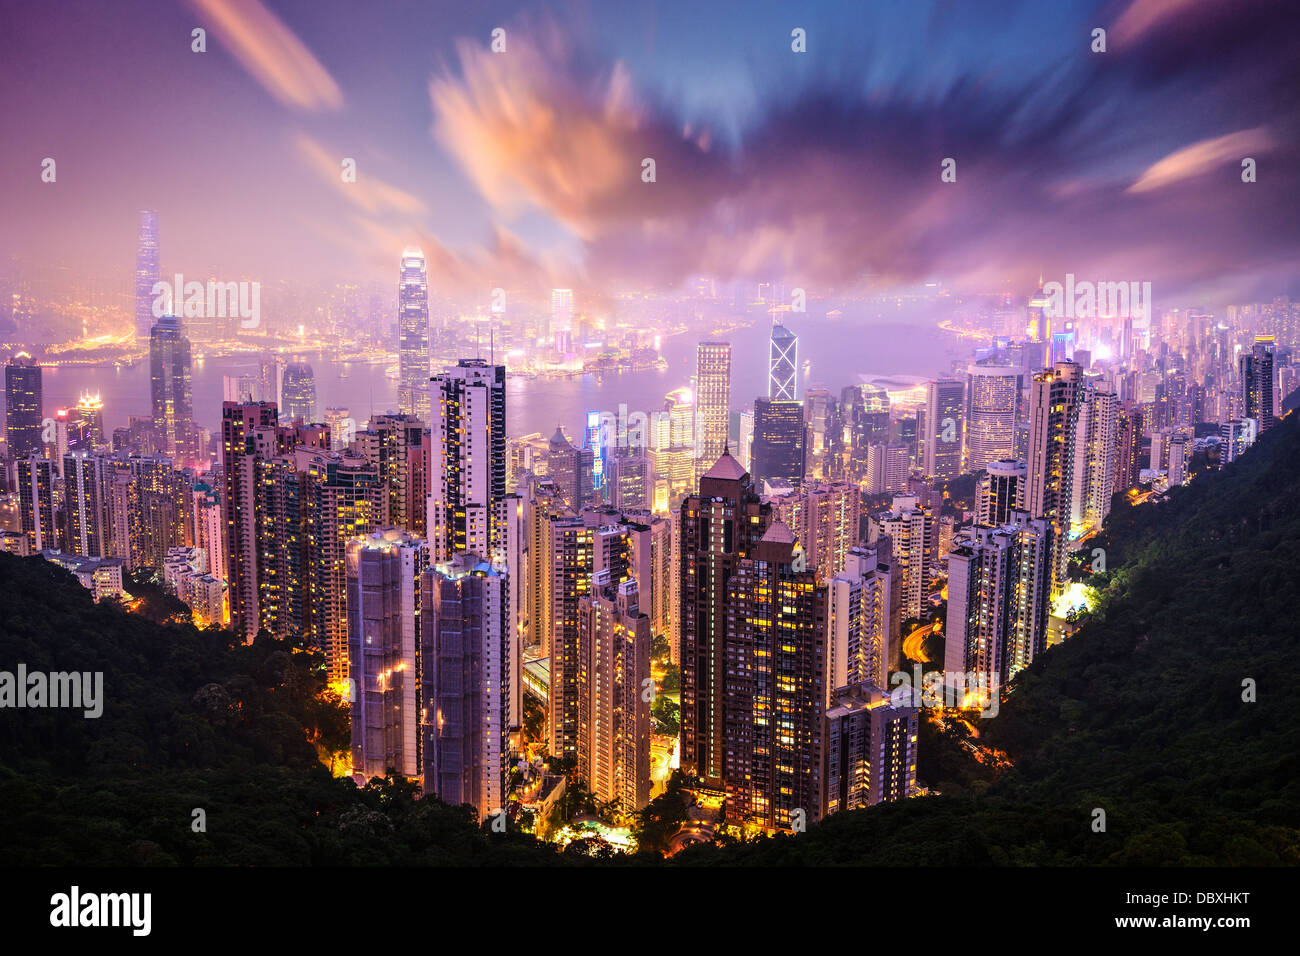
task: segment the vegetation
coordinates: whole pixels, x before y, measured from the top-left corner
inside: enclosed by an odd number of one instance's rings
[[[1300,596],[1300,428],[1292,416],[1272,429],[1240,460],[1169,494],[1167,501],[1117,509],[1091,546],[1105,550],[1105,569],[1087,574],[1099,594],[1099,605],[1073,638],[1043,655],[1017,679],[998,716],[972,724],[923,722],[919,770],[922,782],[942,795],[833,816],[798,836],[686,848],[670,864],[1238,865],[1300,863],[1300,718],[1297,605]],[[171,621],[164,605],[154,620],[107,603],[95,606],[68,573],[39,559],[0,556],[0,669],[104,672],[106,704],[99,720],[65,710],[0,709],[0,852],[7,863],[23,865],[112,864],[623,864],[655,861],[686,818],[688,798],[680,775],[635,819],[645,852],[628,858],[588,840],[559,853],[525,834],[484,832],[471,809],[414,797],[409,782],[375,780],[363,788],[331,776],[321,759],[347,746],[341,703],[327,691],[320,657],[263,636],[246,646],[221,631]],[[970,757],[975,747],[1002,751],[1014,766],[997,772]],[[565,799],[567,812],[602,811],[577,787]],[[193,831],[194,809],[206,812],[206,832]],[[1092,828],[1096,809],[1106,810],[1105,833]]]

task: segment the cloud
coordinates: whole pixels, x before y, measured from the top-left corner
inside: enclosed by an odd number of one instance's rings
[[[331,76],[296,35],[258,0],[191,0],[192,4],[240,63],[269,93],[286,106],[309,112],[341,109],[343,100],[339,88]]]
[[[410,217],[425,216],[430,211],[421,199],[376,177],[362,167],[359,159],[356,182],[345,182],[342,178],[342,155],[331,151],[315,140],[305,134],[299,133],[294,138],[295,147],[314,172],[352,203],[372,214],[391,212]]]
[[[1264,127],[1239,131],[1199,142],[1175,151],[1145,170],[1139,179],[1127,191],[1131,193],[1142,193],[1168,186],[1174,183],[1201,175],[1226,163],[1238,164],[1241,159],[1271,149],[1272,141]]]
[[[993,86],[975,75],[923,99],[900,87],[864,93],[849,77],[759,96],[764,104],[737,137],[721,139],[638,88],[622,63],[596,63],[557,27],[512,30],[509,55],[492,54],[482,43],[460,43],[456,68],[444,68],[430,80],[435,137],[503,222],[529,211],[542,214],[580,238],[582,274],[598,286],[677,285],[694,275],[775,280],[821,290],[853,286],[869,274],[876,283],[903,283],[936,276],[976,285],[1039,271],[1091,274],[1105,267],[1175,285],[1287,264],[1300,249],[1296,225],[1286,213],[1300,196],[1295,163],[1300,115],[1278,58],[1296,50],[1295,34],[1280,35],[1264,10],[1232,25],[1233,50],[1222,50],[1222,23],[1204,2],[1133,5],[1121,19],[1132,49],[1083,58],[1050,76],[1028,76],[1019,87]],[[1204,173],[1247,150],[1274,150],[1267,184],[1213,183],[1198,191],[1157,188]],[[957,159],[957,182],[940,182],[940,162]],[[657,182],[641,182],[642,158],[656,160]],[[1207,228],[1215,235],[1212,251],[1205,250]]]

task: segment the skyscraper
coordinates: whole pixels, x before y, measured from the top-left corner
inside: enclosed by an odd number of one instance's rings
[[[820,818],[825,694],[826,588],[816,583],[814,570],[806,567],[801,548],[788,528],[773,520],[749,554],[738,560],[726,586],[723,650],[726,669],[722,676],[723,720],[726,747],[723,768],[727,817],[739,821],[753,822],[767,830],[795,830]]]
[[[916,749],[918,730],[918,711],[915,707],[897,703],[876,685],[864,681],[834,690],[826,714],[826,728],[824,780],[825,788],[825,814],[845,811],[908,798],[915,793]]]
[[[27,536],[32,552],[58,548],[60,543],[56,521],[55,492],[57,477],[57,467],[52,460],[34,455],[17,461],[17,469],[21,531]]]
[[[421,577],[428,563],[427,543],[399,529],[389,527],[349,541],[346,547],[346,599],[348,622],[348,662],[354,697],[351,704],[352,769],[359,782],[392,772],[410,779],[421,775],[420,740],[419,662]]]
[[[967,368],[965,431],[965,471],[976,471],[986,468],[990,461],[1015,458],[1015,431],[1019,412],[1024,370],[1016,366],[984,365],[976,363]]]
[[[649,616],[639,609],[637,580],[631,578],[615,585],[610,569],[597,572],[590,593],[579,600],[579,645],[584,659],[589,699],[578,752],[584,761],[580,768],[592,792],[603,801],[618,800],[623,812],[641,810],[650,797],[650,701],[645,693],[650,676],[651,626]]]
[[[1026,467],[1023,463],[1010,460],[999,460],[988,464],[986,473],[978,482],[976,492],[975,523],[985,527],[1001,526],[1011,520],[1011,512],[1024,509]]]
[[[430,365],[428,288],[426,261],[420,248],[407,247],[401,257],[398,298],[399,411],[413,415],[424,422],[429,422],[430,402],[428,387]]]
[[[304,362],[295,362],[289,364],[284,371],[282,394],[284,403],[283,420],[286,425],[298,421],[309,424],[316,420],[316,385],[312,366]]]
[[[1053,368],[1036,374],[1032,381],[1028,413],[1030,427],[1025,499],[1026,509],[1031,516],[1047,518],[1054,527],[1053,545],[1057,553],[1053,563],[1053,592],[1058,591],[1064,580],[1067,550],[1065,546],[1070,529],[1076,458],[1080,451],[1077,437],[1080,409],[1081,369],[1074,362],[1060,361]]]
[[[698,344],[695,383],[695,418],[694,429],[695,451],[695,476],[701,476],[718,459],[727,445],[731,366],[731,348],[729,343],[704,341]]]
[[[192,371],[190,342],[184,333],[179,319],[174,316],[162,316],[153,327],[150,336],[152,416],[157,451],[184,462],[193,458],[196,453],[192,401]]]
[[[138,342],[149,336],[155,320],[153,305],[155,296],[153,290],[155,283],[160,282],[160,262],[157,213],[143,209],[139,214],[138,242],[135,273],[135,331]]]
[[[1262,432],[1275,425],[1274,400],[1275,377],[1274,370],[1275,340],[1272,335],[1256,336],[1251,352],[1241,356],[1240,363],[1242,418],[1256,419],[1258,432]]]
[[[996,528],[973,528],[957,542],[949,556],[948,603],[944,664],[949,674],[976,674],[975,682],[993,695],[1046,648],[1047,621],[1051,605],[1054,526],[1050,521],[1014,511],[1011,522]]]
[[[727,672],[731,666],[726,653],[726,626],[729,582],[739,562],[751,554],[767,527],[772,508],[755,495],[751,478],[730,454],[724,454],[700,480],[698,493],[687,497],[681,505],[680,583],[681,733],[681,765],[698,786],[717,792],[724,792],[728,742],[725,712]]]
[[[420,586],[421,693],[424,789],[450,804],[471,804],[483,818],[505,807],[509,725],[510,620],[507,612],[509,579],[475,554],[461,554],[424,572]]]
[[[962,418],[965,396],[965,384],[958,379],[942,378],[927,383],[922,436],[922,472],[928,477],[951,478],[962,473]]]
[[[798,370],[797,349],[797,337],[780,323],[773,325],[770,342],[768,400],[794,402],[797,398],[797,374]]]
[[[845,568],[834,576],[829,585],[829,638],[827,651],[828,667],[827,691],[868,681],[879,687],[887,686],[890,651],[892,610],[891,605],[891,570],[889,564],[881,559],[880,548],[856,547],[848,555]]]
[[[573,329],[574,309],[573,289],[552,289],[550,323],[550,336],[558,348],[566,349],[570,346],[571,333]]]
[[[779,479],[787,481],[796,487],[802,484],[806,469],[806,430],[802,404],[796,401],[757,398],[754,409],[754,434],[751,455],[754,482],[758,484],[766,480]]]
[[[464,359],[433,379],[433,391],[439,404],[431,428],[432,450],[427,526],[435,561],[444,563],[459,553],[472,552],[492,561],[498,560],[500,545],[499,531],[494,526],[494,507],[506,494],[505,366],[490,366],[484,359]]]
[[[108,510],[105,494],[108,486],[106,460],[85,450],[73,450],[64,456],[64,503],[66,527],[65,539],[68,552],[89,557],[110,557]]]
[[[921,506],[915,496],[898,496],[893,499],[889,512],[872,518],[869,533],[869,542],[873,544],[883,536],[888,537],[891,543],[892,567],[900,582],[900,600],[899,613],[903,619],[920,618],[928,595],[937,531],[935,516],[928,508]]]
[[[6,435],[9,455],[20,462],[32,455],[42,453],[43,411],[42,369],[27,352],[18,352],[5,367],[6,416]]]

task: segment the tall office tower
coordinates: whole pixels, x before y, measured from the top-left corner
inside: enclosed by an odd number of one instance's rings
[[[134,568],[162,569],[169,551],[173,547],[192,546],[192,497],[191,484],[185,473],[175,470],[172,459],[160,456],[132,456],[129,460],[131,475],[129,507],[131,514],[131,563]]]
[[[552,289],[550,320],[550,336],[555,339],[557,346],[563,344],[565,337],[573,331],[574,309],[574,298],[572,289]]]
[[[826,758],[824,772],[826,814],[855,809],[908,798],[914,794],[918,729],[918,708],[894,703],[890,695],[872,683],[864,681],[834,690],[826,712]]]
[[[945,669],[951,674],[973,675],[993,695],[1046,648],[1047,622],[1051,606],[1053,538],[1056,534],[1050,521],[1016,511],[1011,522],[996,528],[973,528],[959,540],[948,557],[949,567],[945,654]]]
[[[1078,416],[1075,427],[1070,519],[1069,524],[1071,539],[1100,529],[1110,511],[1111,500],[1115,490],[1115,452],[1117,441],[1118,398],[1102,382],[1088,381],[1080,387]]]
[[[264,402],[251,403],[223,402],[222,439],[223,443],[224,507],[230,610],[233,630],[251,640],[258,630],[258,551],[256,503],[256,447],[253,440],[256,431],[275,428],[277,412],[275,404]]]
[[[907,445],[901,442],[873,443],[867,447],[866,465],[864,478],[867,492],[872,495],[887,494],[899,494],[906,491],[910,474],[910,457]]]
[[[406,451],[406,463],[405,476],[406,498],[405,512],[409,522],[409,530],[422,536],[427,536],[427,502],[431,489],[432,469],[434,457],[431,431],[427,428],[417,426],[405,429]]]
[[[557,491],[571,508],[581,508],[585,500],[583,489],[583,471],[580,467],[578,449],[574,447],[565,434],[562,427],[557,425],[556,431],[550,438],[546,455],[546,474],[551,478]]]
[[[1143,416],[1141,411],[1134,409],[1125,409],[1117,413],[1114,479],[1116,490],[1126,490],[1136,487],[1140,470],[1141,450],[1143,431]]]
[[[928,477],[952,478],[962,474],[962,417],[965,401],[965,383],[958,379],[943,378],[927,383],[924,411],[924,426],[920,438],[922,447],[921,462],[922,472]]]
[[[629,579],[615,585],[610,570],[596,572],[591,592],[579,600],[579,646],[585,659],[588,695],[587,720],[580,730],[581,742],[578,749],[581,770],[593,795],[605,802],[617,800],[623,812],[640,811],[650,800],[650,701],[644,693],[650,678],[651,634],[650,618],[638,608],[637,580]]]
[[[827,653],[827,684],[828,700],[835,689],[868,681],[880,687],[889,686],[887,671],[890,665],[891,621],[891,569],[878,548],[856,547],[848,553],[844,569],[835,575],[829,583],[829,635]]]
[[[678,388],[666,394],[662,411],[651,414],[649,442],[652,453],[652,464],[657,477],[666,480],[673,494],[692,490],[696,481],[694,431],[695,415],[694,396],[689,388]]]
[[[629,542],[629,574],[637,581],[637,603],[643,613],[649,616],[652,635],[668,636],[670,642],[676,638],[674,613],[675,577],[673,521],[668,516],[658,515],[645,511],[631,511],[624,514],[619,523]]]
[[[988,462],[1015,458],[1015,430],[1018,419],[1025,369],[1013,366],[976,364],[968,366],[965,413],[965,471],[976,471],[987,468]]]
[[[553,522],[561,517],[572,517],[572,513],[549,478],[534,476],[523,485],[524,495],[523,533],[528,554],[522,585],[525,592],[522,599],[525,629],[520,641],[524,646],[537,648],[539,656],[549,656],[552,627],[551,552]],[[520,583],[520,575],[516,572],[513,581]]]
[[[152,415],[157,451],[185,462],[197,453],[194,437],[191,378],[192,374],[190,342],[182,330],[180,320],[173,316],[163,316],[153,327],[150,339]]]
[[[704,341],[698,343],[695,382],[695,419],[694,426],[695,458],[695,477],[701,476],[718,459],[727,446],[729,414],[731,367],[731,348],[729,343]]]
[[[623,510],[640,510],[649,506],[652,489],[652,472],[648,456],[641,454],[620,454],[615,455],[611,460],[611,468],[607,482],[610,503],[615,508]],[[620,452],[630,452],[635,449],[620,449]]]
[[[758,398],[755,402],[755,420],[752,452],[753,478],[756,485],[766,480],[782,479],[797,487],[803,482],[806,468],[806,446],[807,432],[801,402]]]
[[[52,460],[33,455],[17,462],[17,469],[21,531],[27,536],[32,553],[43,550],[59,548],[59,537],[56,522],[55,494],[57,478],[57,467]]]
[[[135,333],[138,342],[149,336],[155,320],[153,309],[155,283],[160,282],[160,263],[157,214],[153,211],[143,210],[139,214],[138,244],[135,271]]]
[[[331,450],[338,451],[347,450],[355,438],[356,429],[354,420],[350,415],[350,410],[345,407],[329,407],[324,410],[324,423],[330,430]]]
[[[679,613],[681,683],[681,765],[697,786],[716,792],[725,792],[727,751],[733,745],[728,738],[726,706],[728,675],[736,666],[727,653],[728,587],[739,562],[749,557],[768,526],[772,509],[754,493],[753,481],[730,454],[724,453],[700,481],[698,492],[685,498],[680,510]]]
[[[220,494],[207,482],[197,482],[192,486],[194,531],[193,536],[195,546],[204,550],[207,572],[221,582],[227,581],[228,569],[225,547],[225,524],[223,519]]]
[[[899,606],[901,619],[920,618],[926,605],[930,579],[933,569],[937,523],[934,515],[929,508],[921,506],[915,496],[895,496],[888,512],[872,517],[869,527],[869,543],[874,544],[883,536],[890,538],[891,566],[900,582]]]
[[[325,651],[328,679],[336,685],[349,677],[346,590],[346,545],[350,541],[381,526],[385,489],[375,464],[360,456],[308,446],[295,448],[293,469],[302,484],[302,519],[304,550],[302,580],[305,640]]]
[[[804,547],[807,564],[814,569],[819,583],[825,583],[843,568],[849,552],[858,542],[861,492],[857,485],[849,482],[808,482],[801,488],[786,494],[764,496],[764,500],[772,505],[773,516],[790,528]]]
[[[493,567],[507,576],[507,620],[509,624],[507,682],[508,724],[511,729],[523,726],[523,649],[529,633],[529,605],[532,568],[530,527],[528,521],[528,503],[521,495],[510,493],[495,503],[496,525],[500,530],[501,547]]]
[[[1170,435],[1169,442],[1167,473],[1167,483],[1170,488],[1181,486],[1188,481],[1188,471],[1193,445],[1186,434],[1180,431]]]
[[[78,450],[67,453],[64,458],[64,504],[66,523],[65,542],[70,553],[88,557],[111,557],[111,552],[107,502],[104,497],[108,487],[106,460],[92,453]]]
[[[450,805],[471,804],[483,818],[505,808],[509,733],[509,634],[507,577],[475,554],[461,554],[428,570],[421,578],[421,691],[424,789]]]
[[[432,423],[432,453],[427,521],[436,562],[444,562],[461,552],[472,552],[495,562],[500,545],[499,535],[493,525],[494,504],[506,494],[505,366],[491,366],[483,359],[463,359],[432,380],[432,390],[438,398],[438,413]]]
[[[43,450],[42,436],[44,419],[41,368],[27,352],[18,352],[5,367],[6,429],[8,452],[11,458],[21,462],[33,454],[41,454]]]
[[[412,416],[404,414],[373,415],[366,430],[356,434],[354,444],[356,452],[374,465],[385,487],[381,521],[388,525],[414,530],[413,505],[418,501],[419,511],[427,512],[428,491],[414,499],[410,485],[412,458],[418,456],[423,445],[424,425]],[[419,476],[426,485],[428,481],[426,466]],[[428,522],[426,516],[421,518],[421,524]]]
[[[1253,442],[1255,435],[1255,426],[1253,420],[1243,421],[1239,419],[1232,419],[1220,425],[1221,447],[1221,465],[1235,461]]]
[[[426,262],[421,249],[408,247],[401,257],[398,299],[399,411],[412,415],[424,422],[430,421],[429,373],[430,369],[428,288]]]
[[[751,456],[754,431],[754,413],[752,407],[738,413],[738,440],[735,456],[742,466],[748,470],[752,467]]]
[[[827,589],[817,583],[812,569],[804,568],[800,549],[791,531],[774,520],[747,556],[739,560],[726,586],[724,657],[727,669],[722,688],[726,750],[723,766],[728,818],[756,822],[765,829],[792,829],[820,818],[826,637]]]
[[[429,563],[427,543],[400,529],[388,528],[351,540],[346,547],[346,593],[349,673],[352,682],[351,725],[352,770],[359,783],[391,772],[409,779],[422,774],[420,755],[419,647],[421,638],[421,577]]]
[[[595,566],[595,530],[582,517],[554,515],[546,521],[545,559],[548,619],[543,624],[543,646],[549,657],[550,676],[548,728],[550,753],[559,756],[572,756],[581,763],[580,749],[582,729],[587,720],[586,667],[579,641],[578,629],[580,600],[589,593]]]
[[[1274,366],[1275,350],[1274,336],[1256,336],[1251,352],[1241,356],[1239,364],[1241,386],[1242,418],[1255,418],[1260,432],[1267,430],[1275,424],[1274,400],[1275,382]]]
[[[771,332],[769,365],[768,400],[774,402],[797,402],[797,375],[798,371],[797,348],[797,336],[779,323],[774,325]]]
[[[1081,369],[1074,362],[1061,361],[1052,369],[1035,374],[1031,386],[1029,409],[1030,426],[1025,495],[1026,509],[1032,517],[1043,517],[1052,522],[1054,530],[1053,596],[1064,584],[1074,484],[1075,459],[1078,454],[1077,432],[1080,404]]]
[[[976,492],[975,524],[986,527],[1000,526],[1011,520],[1011,512],[1024,510],[1024,499],[1026,480],[1026,467],[1023,463],[1010,460],[1001,460],[988,463],[986,473],[978,480]]]
[[[316,420],[316,387],[313,369],[309,363],[295,362],[288,365],[284,371],[282,391],[283,403],[283,423],[287,425],[300,420],[304,423],[309,424]]]

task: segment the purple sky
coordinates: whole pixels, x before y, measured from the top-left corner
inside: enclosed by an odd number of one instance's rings
[[[852,287],[865,273],[901,283],[937,278],[970,289],[1023,288],[1037,276],[1152,281],[1158,296],[1187,293],[1212,300],[1292,292],[1298,256],[1300,32],[1290,3],[1183,0],[1067,2],[738,3],[570,4],[198,0],[172,5],[125,0],[19,4],[6,0],[1,45],[0,255],[114,275],[131,272],[137,209],[159,210],[164,270],[260,279],[392,280],[403,244],[423,245],[435,287],[484,299],[496,285],[539,296],[553,284],[600,292],[676,284],[695,274],[781,279],[815,292]],[[207,54],[190,52],[190,30],[207,28]],[[1258,160],[1258,183],[1240,182],[1243,156]],[[341,158],[357,159],[358,183],[340,182]],[[957,183],[940,183],[942,158],[957,159]],[[1108,30],[1106,54],[1090,52],[1090,31]],[[57,183],[40,182],[41,159],[57,160]],[[807,53],[791,52],[791,28],[807,30]],[[641,159],[656,159],[657,182],[641,182]],[[490,52],[490,32],[506,29],[506,53]]]

